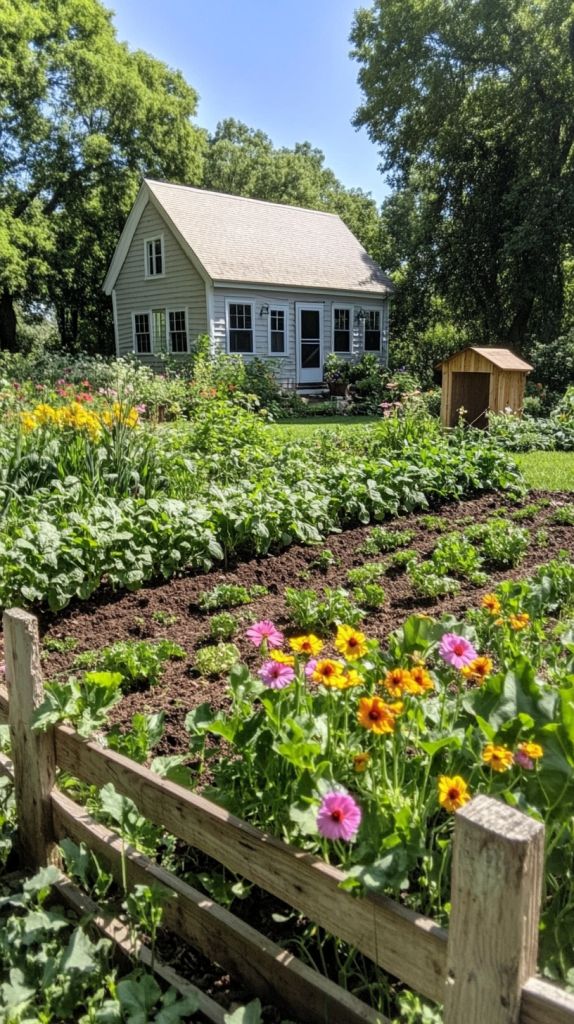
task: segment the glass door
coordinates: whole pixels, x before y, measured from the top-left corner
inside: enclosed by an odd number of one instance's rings
[[[321,383],[323,378],[323,306],[306,303],[297,303],[297,337],[298,383]]]

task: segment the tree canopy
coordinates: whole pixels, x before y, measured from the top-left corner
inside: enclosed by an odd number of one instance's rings
[[[143,52],[133,52],[117,40],[110,13],[96,0],[0,0],[0,295],[0,346],[15,346],[15,301],[53,303],[63,342],[87,340],[92,331],[104,338],[110,333],[110,314],[98,294],[109,258],[144,173],[176,181],[200,182],[206,135],[193,122],[198,96],[181,75]]]
[[[354,119],[379,147],[384,167],[401,196],[387,204],[386,221],[409,226],[401,254],[415,285],[431,280],[433,293],[448,302],[461,327],[473,337],[527,348],[532,337],[543,341],[555,337],[560,327],[564,294],[563,261],[574,223],[574,8],[569,0],[375,0],[371,8],[356,13],[351,39],[364,99]],[[405,252],[410,237],[420,248]],[[418,267],[414,274],[408,262],[414,260]]]

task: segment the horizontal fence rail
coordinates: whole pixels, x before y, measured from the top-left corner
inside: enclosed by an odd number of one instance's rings
[[[345,874],[321,860],[262,832],[201,797],[60,724],[42,735],[30,729],[33,710],[43,698],[36,619],[16,609],[4,614],[8,692],[0,686],[0,718],[10,723],[19,829],[23,855],[31,867],[54,859],[57,839],[68,836],[105,858],[118,881],[126,877],[129,885],[157,882],[177,896],[164,904],[164,924],[196,948],[244,980],[252,990],[266,999],[273,999],[307,1022],[351,1024],[383,1022],[381,1015],[310,968],[226,910],[126,844],[55,787],[57,768],[92,786],[112,783],[146,818],[288,904],[332,934],[345,941],[409,987],[443,1006],[447,1024],[574,1024],[574,997],[535,976],[543,854],[543,826],[521,813],[487,797],[477,797],[455,816],[450,931],[384,896],[372,894],[357,898],[339,888]],[[0,773],[10,773],[10,761],[0,757]],[[30,767],[30,755],[40,763]]]

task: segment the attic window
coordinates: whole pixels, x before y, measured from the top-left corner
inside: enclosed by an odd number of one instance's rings
[[[144,243],[145,255],[145,273],[146,277],[154,277],[163,276],[165,269],[165,265],[163,249],[163,235],[152,239],[146,239]]]
[[[253,353],[254,349],[253,332],[253,307],[251,303],[242,303],[230,302],[227,307],[228,343],[230,353]]]

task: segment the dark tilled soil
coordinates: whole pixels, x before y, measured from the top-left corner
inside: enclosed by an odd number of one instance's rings
[[[347,587],[346,571],[371,560],[385,560],[385,554],[364,556],[359,550],[371,531],[371,527],[361,527],[330,535],[321,546],[295,545],[280,554],[253,559],[226,570],[217,569],[208,574],[187,575],[146,587],[134,593],[113,594],[102,589],[93,600],[74,604],[60,614],[41,617],[41,637],[77,639],[73,653],[44,653],[44,666],[47,679],[71,671],[76,654],[124,639],[156,639],[167,637],[183,646],[189,657],[168,663],[160,684],[150,689],[129,693],[113,711],[113,721],[128,724],[136,711],[150,713],[165,710],[165,733],[158,753],[167,754],[188,751],[188,743],[184,723],[188,711],[208,700],[214,709],[226,707],[225,678],[202,679],[194,669],[195,651],[209,641],[209,615],[200,611],[197,603],[202,593],[220,583],[267,586],[269,594],[232,612],[243,625],[236,642],[246,663],[256,664],[259,652],[243,638],[244,624],[268,617],[291,634],[284,598],[284,587],[324,588]],[[368,635],[383,640],[413,612],[461,614],[470,606],[479,604],[481,596],[503,579],[522,578],[563,550],[574,552],[574,528],[551,523],[555,508],[570,503],[572,495],[531,491],[521,504],[508,504],[496,493],[441,508],[440,515],[452,530],[483,520],[501,509],[510,514],[516,509],[545,499],[550,502],[531,519],[520,523],[531,531],[532,543],[518,568],[492,574],[486,587],[478,588],[463,584],[460,594],[431,602],[414,598],[405,573],[388,573],[380,580],[388,596],[384,607],[364,619]],[[416,529],[416,536],[410,545],[424,557],[430,553],[442,534],[425,529],[420,516],[413,514],[383,524],[392,529]],[[325,572],[311,566],[324,547],[333,552],[337,562]],[[541,547],[535,543],[535,532],[543,526],[549,532],[548,544]],[[159,624],[152,615],[159,612],[178,617],[172,625]]]

